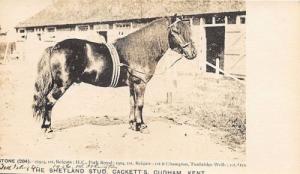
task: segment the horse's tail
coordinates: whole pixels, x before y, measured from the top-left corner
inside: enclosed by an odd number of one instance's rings
[[[38,64],[38,74],[35,83],[35,89],[33,99],[33,106],[32,104],[33,112],[33,117],[39,118],[43,116],[46,114],[42,114],[46,111],[47,96],[51,89],[52,89],[53,83],[53,79],[51,73],[50,60],[50,56],[52,47],[48,47],[45,51]]]

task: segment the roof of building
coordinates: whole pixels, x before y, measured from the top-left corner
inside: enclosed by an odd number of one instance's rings
[[[187,15],[211,13],[245,11],[246,9],[244,0],[202,0],[56,0],[54,3],[30,18],[18,24],[16,27],[24,27],[43,26],[87,23],[111,21],[125,20],[147,18],[152,18],[166,16],[170,16],[176,13],[182,15]]]

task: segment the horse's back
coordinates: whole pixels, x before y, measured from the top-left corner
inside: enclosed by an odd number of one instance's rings
[[[51,51],[51,55],[50,64],[52,71],[53,76],[55,80],[59,81],[61,81],[62,76],[65,80],[71,81],[73,81],[77,80],[80,75],[83,71],[85,67],[87,62],[86,61],[85,44],[83,40],[75,39],[69,39],[67,40],[61,41],[54,45]]]

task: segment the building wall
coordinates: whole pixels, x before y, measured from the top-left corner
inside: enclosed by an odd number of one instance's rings
[[[191,25],[192,33],[192,38],[198,51],[198,57],[192,61],[184,61],[178,69],[187,70],[191,72],[199,72],[199,70],[206,71],[207,51],[207,41],[206,28],[211,27],[225,26],[225,34],[224,36],[225,40],[223,54],[224,58],[222,64],[225,67],[222,69],[228,73],[240,76],[245,76],[245,15],[240,13],[221,14],[199,15],[186,16],[184,20],[188,21]],[[37,42],[46,42],[50,45],[62,40],[69,38],[76,38],[85,39],[96,42],[106,42],[107,37],[107,42],[113,42],[117,39],[125,36],[137,30],[143,26],[148,25],[146,24],[152,20],[143,21],[134,20],[123,22],[118,22],[91,24],[83,24],[64,26],[54,26],[30,28],[18,28],[17,31],[19,35],[19,42],[28,42],[32,41]],[[99,31],[107,36],[105,37],[100,35]]]
[[[207,43],[207,39],[208,35],[207,34],[206,29],[212,27],[225,27],[224,40],[224,51],[223,49],[224,62],[220,62],[225,66],[222,70],[229,74],[235,75],[239,77],[244,77],[245,75],[246,64],[245,60],[246,54],[246,47],[245,43],[247,38],[245,38],[246,34],[245,15],[236,15],[230,19],[226,16],[225,17],[224,22],[217,22],[216,18],[213,17],[211,23],[207,23],[205,18],[200,18],[198,21],[193,18],[192,29],[194,40],[196,44],[198,52],[198,60],[197,64],[199,65],[199,69],[205,71],[207,70],[206,61],[207,63]]]

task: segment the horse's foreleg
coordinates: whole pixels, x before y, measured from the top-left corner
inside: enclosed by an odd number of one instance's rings
[[[135,103],[135,112],[136,126],[136,130],[138,131],[147,127],[144,123],[143,117],[142,113],[144,105],[144,96],[146,85],[145,83],[141,82],[139,83],[135,83],[134,85]]]

